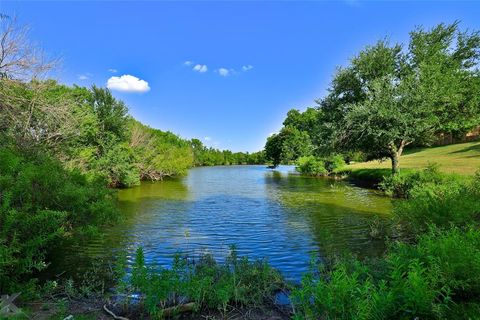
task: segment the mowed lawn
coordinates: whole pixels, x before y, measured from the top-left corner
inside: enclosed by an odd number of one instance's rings
[[[440,170],[447,173],[455,173],[468,175],[480,170],[480,141],[472,142],[436,147],[420,148],[406,151],[400,158],[400,168],[424,168],[430,163],[436,163],[440,165]],[[366,169],[390,168],[391,164],[390,159],[382,162],[376,161],[357,163],[347,166],[347,170]]]

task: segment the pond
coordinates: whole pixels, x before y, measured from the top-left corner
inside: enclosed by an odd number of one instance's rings
[[[231,245],[235,245],[240,255],[247,255],[251,258],[265,258],[289,279],[298,281],[302,273],[307,270],[312,256],[322,257],[328,254],[350,251],[360,256],[377,256],[384,250],[384,242],[369,238],[370,222],[376,218],[387,219],[391,211],[392,201],[376,191],[358,187],[344,181],[306,177],[295,174],[293,166],[282,166],[275,170],[268,169],[264,166],[220,166],[193,168],[185,177],[157,182],[145,182],[137,187],[122,190],[118,192],[120,210],[126,215],[126,220],[119,225],[109,229],[103,237],[69,250],[73,254],[64,256],[63,268],[78,266],[80,260],[104,257],[125,249],[131,263],[137,247],[143,246],[147,263],[153,265],[169,266],[175,253],[182,252],[192,256],[208,252],[221,261],[228,254]]]

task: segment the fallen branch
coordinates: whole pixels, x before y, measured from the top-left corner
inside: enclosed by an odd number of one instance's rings
[[[104,311],[108,313],[110,315],[116,320],[129,320],[128,318],[120,316],[115,315],[112,311],[108,309],[106,305],[103,306]]]
[[[195,304],[194,302],[190,302],[182,305],[170,307],[162,310],[162,313],[163,315],[168,317],[173,315],[173,314],[177,312],[181,313],[193,311],[194,307],[195,309]]]

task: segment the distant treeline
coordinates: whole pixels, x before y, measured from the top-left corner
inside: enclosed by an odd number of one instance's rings
[[[197,166],[231,165],[243,165],[264,164],[266,163],[265,152],[261,151],[253,153],[243,152],[233,152],[229,150],[221,150],[204,146],[200,140],[196,139],[192,139],[190,142],[193,150],[194,160],[194,165]]]

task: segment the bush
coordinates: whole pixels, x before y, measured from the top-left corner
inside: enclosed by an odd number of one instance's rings
[[[308,156],[300,157],[297,161],[297,170],[303,174],[314,176],[324,176],[336,172],[344,166],[345,166],[345,161],[341,155],[333,155],[326,158],[318,158],[314,156]]]
[[[44,155],[29,156],[6,148],[0,148],[0,292],[8,292],[9,287],[29,278],[34,272],[44,269],[48,264],[46,257],[49,249],[63,237],[73,234],[77,235],[82,234],[84,230],[90,230],[108,222],[114,221],[117,216],[111,192],[105,188],[105,181],[97,180],[90,181],[77,171],[65,171],[60,163]]]
[[[324,160],[326,170],[330,173],[332,173],[336,172],[341,169],[345,166],[345,161],[342,155],[335,155],[335,154],[328,157]]]
[[[327,168],[326,170],[324,161],[319,159],[314,156],[303,156],[305,157],[300,157],[297,161],[297,166],[296,168],[300,173],[313,176],[320,176],[327,175],[328,173]]]
[[[469,224],[477,224],[480,213],[480,176],[477,174],[476,178],[452,179],[446,180],[442,183],[428,183],[415,186],[408,191],[409,199],[406,201],[399,201],[395,202],[393,213],[397,235],[406,238],[414,238],[428,231],[429,224],[444,230],[456,226],[463,227]]]
[[[392,196],[399,198],[410,198],[410,193],[414,188],[423,187],[431,184],[436,185],[444,183],[448,180],[453,178],[453,176],[448,176],[439,172],[439,168],[437,164],[429,164],[427,168],[422,170],[408,171],[403,171],[395,175],[388,175],[384,176],[383,181],[379,183],[379,188]]]

